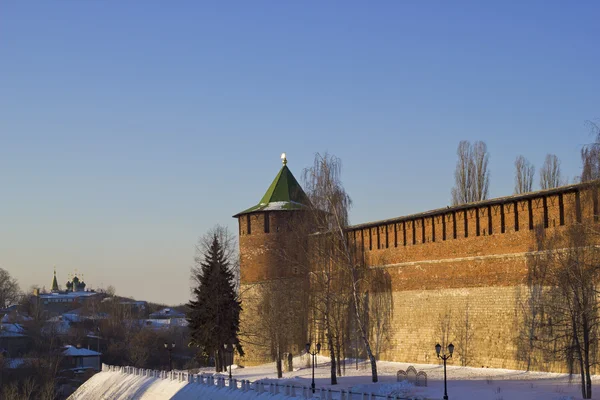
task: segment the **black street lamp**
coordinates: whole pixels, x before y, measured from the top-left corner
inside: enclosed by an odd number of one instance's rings
[[[437,355],[437,357],[442,359],[443,360],[444,370],[444,395],[443,399],[448,400],[447,390],[446,375],[446,361],[450,358],[451,358],[454,350],[454,346],[452,343],[448,345],[448,348],[449,354],[444,354],[446,353],[441,354],[441,346],[438,342],[435,347]]]
[[[311,343],[310,342],[306,344],[306,352],[312,356],[312,382],[311,386],[312,390],[312,393],[315,393],[315,364],[316,356],[320,351],[321,346],[319,342],[316,345],[316,351],[310,352],[311,347]]]
[[[164,344],[164,346],[167,350],[169,353],[169,371],[171,371],[173,370],[172,363],[172,353],[175,347],[175,342],[173,342],[169,345],[166,341]]]
[[[226,352],[227,356],[227,362],[229,366],[229,380],[231,381],[232,379],[231,366],[233,362],[233,355],[234,349],[232,343],[227,343],[229,344],[224,344],[224,351]]]

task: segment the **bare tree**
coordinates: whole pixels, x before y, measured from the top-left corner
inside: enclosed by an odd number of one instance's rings
[[[452,330],[454,333],[454,343],[456,347],[456,352],[460,358],[461,366],[467,366],[470,361],[471,363],[471,355],[472,351],[471,346],[475,332],[472,321],[470,317],[470,306],[468,298],[463,307],[459,311],[457,317],[452,319],[453,323]]]
[[[457,149],[458,160],[456,165],[455,174],[455,185],[452,189],[452,203],[455,205],[484,200],[488,198],[489,190],[489,173],[488,169],[489,159],[489,155],[485,142],[478,141],[473,144],[467,141],[461,141]]]
[[[526,289],[525,295],[520,303],[520,309],[522,317],[522,325],[519,329],[517,345],[517,357],[524,362],[528,372],[534,365],[538,365],[541,361],[537,351],[541,346],[538,342],[542,334],[544,322],[544,304],[548,301],[547,296],[549,292],[549,272],[553,257],[549,257],[547,249],[558,247],[555,236],[547,237],[543,225],[536,225],[534,246],[531,250],[532,256],[527,259],[528,269]],[[542,356],[546,353],[540,352]]]
[[[515,159],[515,194],[527,193],[532,191],[534,174],[535,174],[535,168],[524,156],[520,155]]]
[[[529,306],[537,308],[525,320],[530,348],[539,347],[546,353],[554,356],[554,360],[561,360],[566,362],[570,373],[576,371],[580,374],[582,397],[588,400],[592,395],[591,369],[597,364],[598,344],[598,328],[600,321],[597,281],[600,276],[600,248],[596,247],[597,234],[592,227],[582,224],[575,224],[565,231],[556,232],[553,236],[539,241],[538,259],[534,265],[535,269],[530,269],[530,276],[528,284],[532,287]]]
[[[441,312],[438,316],[438,325],[435,333],[437,338],[437,342],[441,344],[442,348],[445,348],[451,343],[454,336],[452,322],[452,310],[447,306],[442,314]]]
[[[17,281],[10,276],[9,272],[1,268],[0,269],[0,309],[16,303],[19,301],[21,294]]]
[[[581,151],[582,169],[581,182],[586,182],[600,179],[600,126],[597,122],[588,121],[587,123],[590,129],[591,134],[596,138],[594,142],[583,147]]]
[[[369,316],[372,323],[375,356],[378,360],[382,351],[384,351],[390,339],[390,327],[393,315],[393,309],[392,286],[390,274],[383,269],[379,268],[373,271],[370,275],[370,282],[371,292],[369,308]]]
[[[560,161],[556,155],[552,154],[547,154],[543,165],[540,171],[540,186],[541,190],[555,188],[560,186],[564,184],[562,180],[561,175]]]
[[[568,340],[565,345],[566,354],[573,354],[574,358],[578,364],[581,381],[582,397],[588,400],[592,395],[591,369],[596,362],[599,315],[598,311],[597,285],[600,269],[600,249],[594,246],[584,226],[575,225],[568,231],[568,251],[556,253],[556,262],[552,277],[554,285],[557,289],[557,297],[561,300],[552,303],[554,314],[563,318],[556,318],[553,325],[560,324],[559,329],[563,329],[562,333]]]
[[[314,225],[322,232],[316,237],[312,252],[318,252],[320,263],[312,269],[318,274],[331,268],[332,276],[337,269],[347,278],[342,281],[347,282],[352,304],[355,314],[355,320],[366,352],[371,364],[371,370],[373,383],[378,381],[376,359],[372,351],[367,326],[363,318],[365,305],[363,300],[368,289],[365,277],[367,273],[362,249],[350,243],[346,230],[348,223],[348,211],[351,204],[351,199],[345,191],[341,181],[341,161],[336,157],[326,154],[322,155],[316,154],[313,166],[304,170],[303,176],[308,195],[311,202],[309,215],[314,219]],[[335,281],[330,281],[329,294],[334,293]],[[333,352],[333,343],[329,343],[333,364],[335,356]],[[333,342],[333,335],[328,337],[328,342]],[[332,366],[332,377],[335,372]],[[328,315],[327,321],[331,322]]]
[[[291,279],[280,278],[266,281],[256,285],[252,289],[258,301],[254,302],[248,302],[248,309],[260,323],[254,326],[254,330],[250,332],[255,344],[264,348],[275,362],[278,379],[283,377],[283,364],[284,354],[292,351],[292,347],[296,341],[294,336],[296,332],[298,312],[305,309],[303,305],[303,293],[297,286],[295,281]]]

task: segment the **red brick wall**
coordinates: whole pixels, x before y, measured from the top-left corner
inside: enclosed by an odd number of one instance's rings
[[[360,246],[360,238],[364,237],[363,248],[369,265],[374,266],[423,261],[438,261],[477,256],[499,255],[528,252],[532,250],[535,226],[540,225],[550,230],[561,229],[577,221],[577,206],[582,219],[588,221],[594,219],[594,195],[592,189],[574,186],[568,188],[563,192],[541,192],[532,196],[516,196],[501,202],[493,200],[464,207],[452,208],[391,221],[371,224],[364,224],[350,228],[348,233],[350,237],[356,236]],[[394,286],[394,290],[403,290],[408,287],[414,288],[415,284],[430,288],[457,287],[461,285],[466,287],[491,284],[498,285],[510,285],[522,283],[526,272],[522,269],[506,270],[500,279],[481,265],[481,269],[473,270],[473,279],[455,279],[437,283],[427,283],[429,278],[418,274],[412,277],[418,283],[411,283],[410,279],[403,281],[402,285]],[[454,269],[449,264],[441,263],[435,273],[442,273],[446,275],[461,276],[462,272]],[[564,227],[561,223],[561,197]],[[456,222],[456,240],[454,236],[454,218]],[[386,227],[388,234],[388,246],[386,246]],[[486,276],[490,279],[480,279]]]

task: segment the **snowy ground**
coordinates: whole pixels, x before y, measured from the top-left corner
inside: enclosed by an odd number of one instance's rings
[[[467,400],[560,400],[581,399],[577,377],[569,384],[569,375],[508,370],[448,366],[448,394],[450,399]],[[103,372],[94,376],[73,395],[70,399],[137,399],[144,400],[200,398],[210,400],[236,398],[257,398],[254,392],[243,393],[239,392],[236,396],[224,395],[225,389],[208,391],[196,384],[138,376],[129,376],[114,372]],[[368,364],[364,362],[359,363],[357,370],[354,363],[346,362],[346,375],[339,378],[339,385],[329,386],[329,365],[326,358],[319,357],[315,378],[317,388],[350,389],[355,392],[369,392],[381,394],[395,393],[410,397],[433,399],[441,399],[443,395],[443,368],[439,365],[429,365],[413,364],[417,370],[424,370],[428,376],[428,387],[414,387],[406,384],[397,385],[395,376],[398,369],[405,369],[411,364],[386,362],[378,362],[380,383],[371,384],[370,370]],[[281,385],[310,386],[311,380],[311,368],[307,366],[306,359],[297,358],[294,365],[295,371],[285,373],[283,379],[276,380],[274,364],[233,369],[233,378],[265,382],[276,382]],[[269,394],[263,394],[260,398],[275,398]],[[296,396],[301,399],[302,391],[296,390]],[[594,383],[600,382],[600,376],[595,376]],[[357,399],[363,396],[356,396],[352,399]],[[333,394],[336,399],[340,394]],[[593,398],[600,399],[600,395]]]
[[[482,368],[458,367],[447,364],[448,393],[449,399],[471,400],[548,400],[581,399],[578,376],[574,376],[571,384],[567,374],[561,374]],[[370,387],[396,383],[396,372],[400,369],[406,370],[412,364],[418,371],[423,370],[428,374],[428,388],[413,387],[410,392],[410,396],[415,396],[441,399],[443,395],[443,369],[441,365],[399,363],[378,361],[379,385],[371,385],[370,366],[367,362],[360,362],[357,370],[354,363],[346,362],[346,375],[339,378],[338,385],[333,386],[329,385],[329,364],[327,358],[321,357],[315,375],[316,387],[347,389],[354,387],[358,391],[366,391]],[[275,376],[273,364],[235,370],[233,374],[241,379],[257,380],[262,379],[269,381]],[[311,369],[306,367],[306,361],[295,359],[295,366],[303,368],[297,371],[284,374],[283,383],[297,383],[301,385],[310,385]],[[594,376],[594,383],[600,382],[600,376]],[[598,387],[598,395],[593,399],[600,399],[600,387]],[[375,388],[372,392],[379,392]]]

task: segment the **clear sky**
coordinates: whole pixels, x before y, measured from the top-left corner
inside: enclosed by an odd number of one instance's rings
[[[273,1],[116,1],[86,0],[0,1],[0,266],[16,277],[24,290],[33,284],[50,286],[54,263],[62,285],[76,268],[91,287],[114,285],[119,294],[168,303],[185,302],[189,296],[189,273],[197,238],[215,224],[224,224],[237,233],[237,222],[230,216],[257,203],[280,167],[279,153],[287,151],[290,167],[298,178],[317,152],[329,151],[344,160],[344,185],[354,201],[352,223],[388,218],[448,205],[459,140],[485,140],[491,155],[491,198],[513,193],[514,158],[521,153],[539,168],[546,153],[556,153],[562,161],[562,170],[571,179],[580,172],[579,149],[592,139],[584,121],[600,118],[600,51],[599,1],[377,1],[373,2]]]

